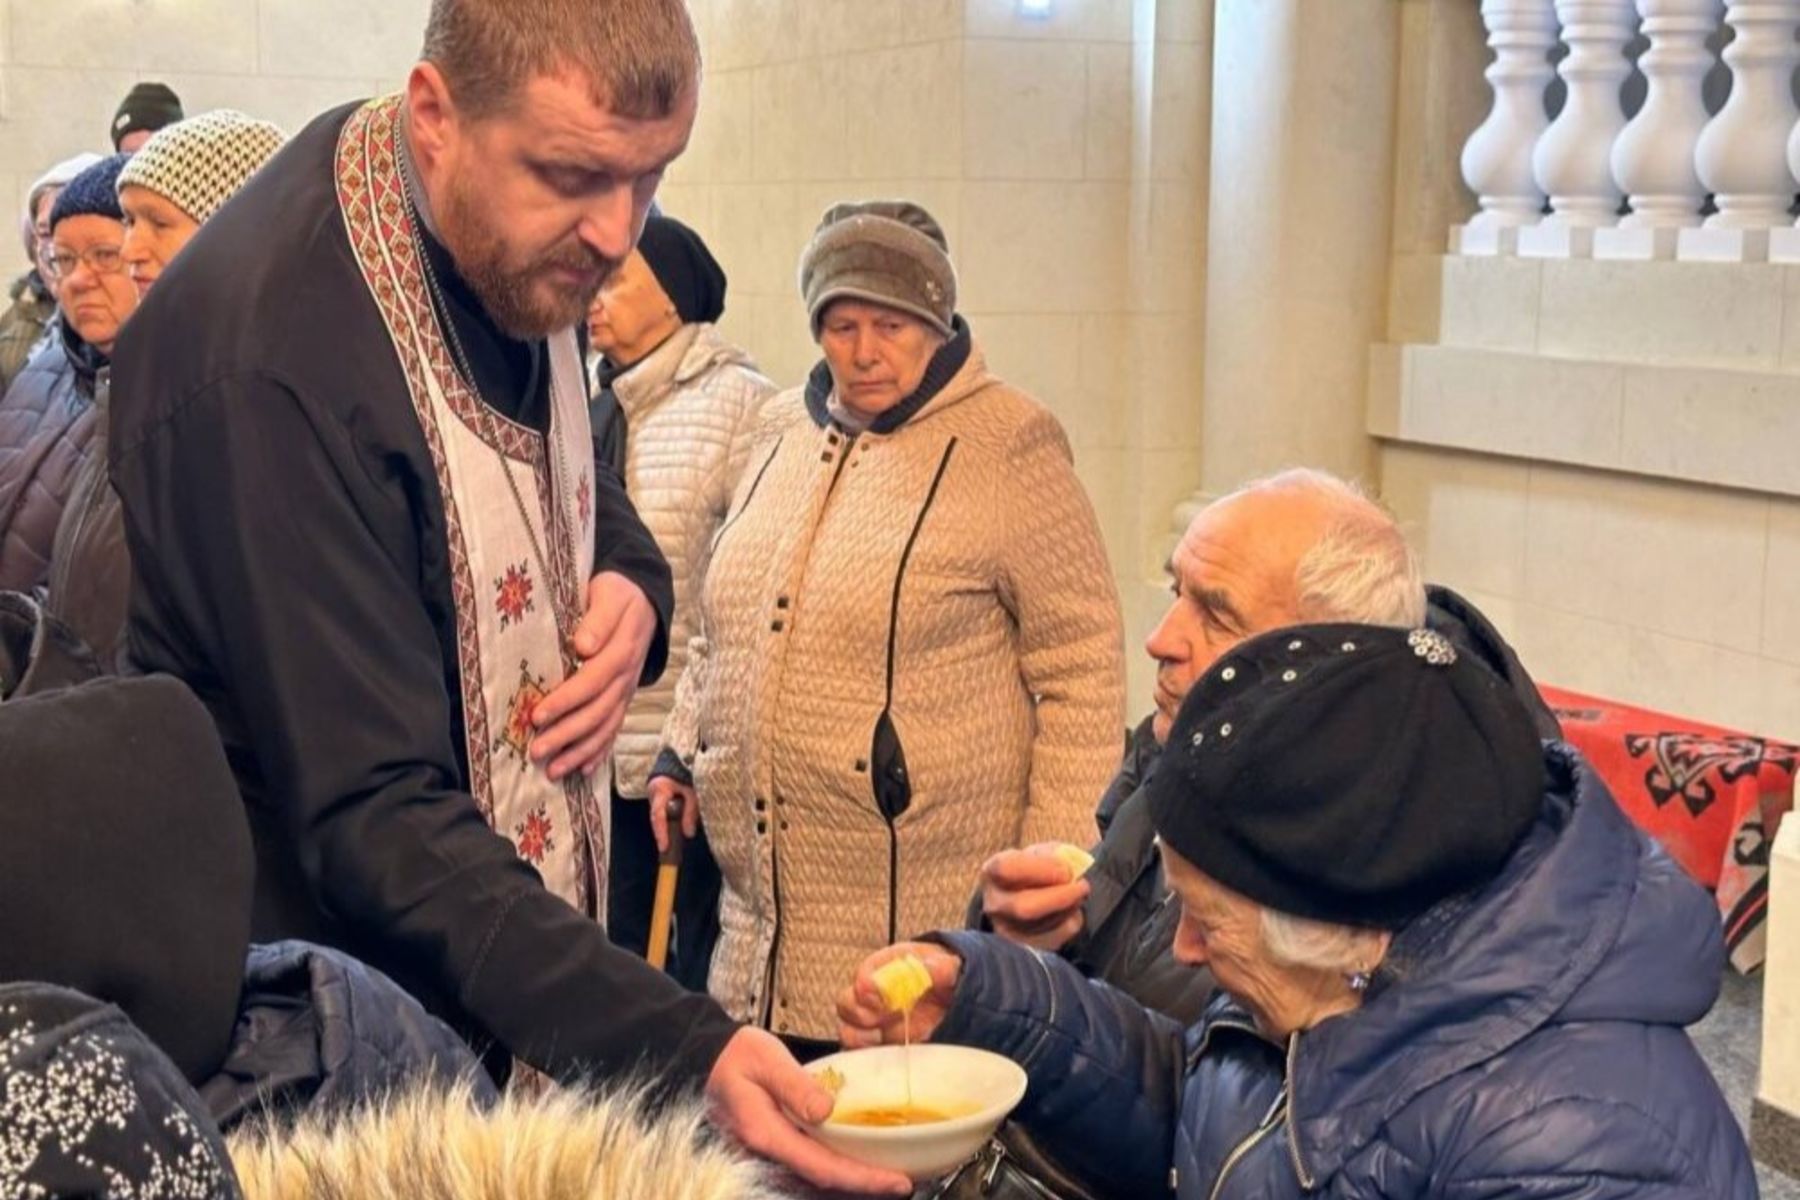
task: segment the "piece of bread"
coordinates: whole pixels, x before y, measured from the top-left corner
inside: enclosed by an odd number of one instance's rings
[[[919,999],[931,990],[932,982],[928,969],[916,955],[908,953],[881,966],[873,972],[873,980],[887,1008],[891,1011],[902,1014],[909,1013]]]
[[[1071,875],[1071,882],[1081,878],[1092,866],[1095,860],[1093,855],[1079,847],[1069,843],[1059,843],[1054,850],[1054,856],[1068,867]]]

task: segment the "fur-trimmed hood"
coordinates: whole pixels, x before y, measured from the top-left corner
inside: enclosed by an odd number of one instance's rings
[[[485,1110],[463,1086],[412,1093],[345,1113],[280,1125],[246,1126],[230,1139],[229,1148],[247,1200],[773,1200],[784,1195],[773,1183],[771,1172],[706,1129],[699,1101],[649,1108],[640,1091],[585,1092],[559,1089],[539,1098],[514,1095]]]

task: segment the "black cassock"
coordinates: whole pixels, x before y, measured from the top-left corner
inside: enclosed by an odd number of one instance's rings
[[[335,192],[333,155],[349,106],[316,119],[201,231],[163,275],[116,345],[111,470],[123,503],[134,574],[128,645],[136,666],[182,677],[213,712],[248,807],[258,854],[255,938],[301,937],[344,948],[383,969],[470,1036],[566,1079],[645,1066],[676,1083],[702,1079],[735,1027],[717,1007],[610,944],[599,926],[547,892],[505,839],[489,830],[467,789],[448,549],[439,484],[389,335],[355,261]],[[542,432],[548,424],[548,358],[543,348],[506,339],[487,319],[439,247],[428,246],[484,399],[507,415]],[[646,590],[662,619],[645,678],[660,674],[673,598],[668,568],[612,472],[598,477],[596,571],[619,570]]]

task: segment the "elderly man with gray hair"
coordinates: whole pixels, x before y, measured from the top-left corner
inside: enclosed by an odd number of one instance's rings
[[[1186,1021],[1195,1018],[1214,990],[1210,973],[1177,963],[1170,948],[1178,915],[1162,873],[1143,791],[1187,690],[1222,656],[1256,634],[1301,623],[1355,622],[1409,629],[1428,623],[1507,681],[1533,714],[1542,737],[1558,737],[1559,730],[1517,657],[1482,614],[1452,591],[1423,584],[1416,560],[1392,517],[1354,485],[1322,471],[1295,469],[1254,481],[1197,513],[1169,560],[1174,600],[1145,645],[1158,665],[1154,712],[1135,732],[1125,765],[1100,804],[1101,841],[1093,868],[1076,880],[1047,844],[1003,852],[985,862],[973,920],[1014,941],[1061,953],[1085,973],[1120,987],[1144,1004]]]

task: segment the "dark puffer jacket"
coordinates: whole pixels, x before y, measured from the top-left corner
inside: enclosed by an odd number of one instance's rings
[[[1107,987],[1089,983],[1065,962],[973,932],[938,935],[965,958],[956,1002],[934,1039],[984,1047],[1021,1061],[1032,1084],[1015,1116],[1068,1165],[1118,1195],[1196,1198],[1275,1200],[1313,1196],[1349,1200],[1499,1200],[1754,1200],[1758,1191],[1742,1132],[1683,1027],[1703,1017],[1716,997],[1725,948],[1711,900],[1625,818],[1590,768],[1566,745],[1546,748],[1547,791],[1538,823],[1496,882],[1441,905],[1399,935],[1363,1006],[1272,1046],[1224,996],[1187,1030]]]
[[[46,609],[78,636],[108,672],[124,670],[126,618],[131,582],[130,556],[125,542],[121,504],[111,483],[107,460],[110,396],[110,371],[102,371],[95,387],[95,424],[87,457],[78,470],[53,540]]]
[[[467,1081],[473,1099],[484,1106],[498,1097],[472,1050],[450,1029],[379,971],[339,951],[305,942],[286,941],[249,948],[236,1022],[224,1063],[197,1087],[215,1122],[228,1131],[247,1118],[265,1115],[283,1119],[305,1113],[323,1119],[417,1086],[434,1085],[446,1088]]]
[[[107,358],[58,318],[59,338],[37,353],[0,400],[0,590],[29,591],[46,587],[54,539],[64,509],[83,466],[91,454],[98,415],[94,402],[96,379]]]

